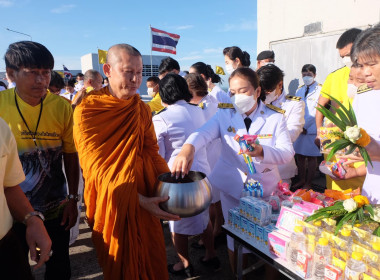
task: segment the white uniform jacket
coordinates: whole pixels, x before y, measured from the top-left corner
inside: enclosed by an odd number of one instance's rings
[[[285,91],[283,91],[279,98],[271,103],[273,105],[280,108],[285,111],[284,114],[286,124],[292,143],[294,143],[299,136],[303,129],[305,122],[304,116],[305,112],[305,104],[301,99],[300,101],[288,99]],[[288,162],[278,166],[279,171],[282,179],[286,179],[289,180],[297,174],[297,168],[294,157]]]
[[[358,92],[356,95],[353,102],[353,108],[357,118],[358,126],[364,129],[375,140],[380,144],[380,127],[379,123],[380,117],[380,112],[379,108],[380,100],[380,90],[369,90],[364,92],[360,92],[361,87],[360,86]],[[370,203],[375,204],[380,204],[380,161],[372,161],[373,167],[368,162],[367,170],[367,174],[363,185],[362,194],[369,198]]]
[[[320,156],[320,152],[318,148],[314,143],[315,138],[317,133],[316,123],[315,122],[316,108],[317,106],[321,88],[322,86],[315,81],[309,88],[309,92],[305,99],[305,94],[307,87],[304,85],[299,88],[294,96],[300,97],[305,103],[305,122],[304,127],[307,132],[305,134],[301,134],[294,143],[295,152],[307,156]]]
[[[252,123],[249,130],[249,134],[253,135],[258,134],[272,134],[271,138],[260,139],[260,143],[263,148],[264,155],[263,159],[253,158],[254,165],[258,173],[251,175],[242,155],[237,155],[240,148],[238,143],[233,139],[236,134],[242,136],[248,133],[245,126],[244,120],[241,114],[237,113],[235,109],[219,109],[217,113],[208,122],[189,137],[185,142],[193,145],[197,151],[216,138],[221,138],[222,144],[222,153],[214,169],[209,177],[211,184],[224,192],[237,199],[240,197],[243,186],[247,179],[252,178],[259,181],[263,185],[264,191],[264,196],[269,196],[276,187],[280,177],[277,167],[278,164],[282,164],[290,161],[294,154],[293,147],[286,126],[283,115],[276,112],[268,108],[261,102],[253,114]]]
[[[168,164],[169,168],[171,168],[175,158],[181,150],[182,146],[191,133],[192,133],[202,126],[206,121],[201,108],[195,105],[188,104],[185,100],[181,100],[171,105],[153,117],[153,121],[159,148],[159,154],[165,159]],[[205,148],[202,148],[196,153],[192,170],[203,172],[207,175],[209,175],[210,171]]]
[[[208,95],[214,98],[220,103],[231,103],[229,95],[220,88],[219,86],[215,85],[215,86]]]

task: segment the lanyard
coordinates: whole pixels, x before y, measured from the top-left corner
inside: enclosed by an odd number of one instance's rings
[[[15,102],[18,112],[27,128],[29,132],[32,136],[33,141],[37,149],[38,149],[38,147],[36,141],[36,135],[37,131],[40,121],[43,108],[43,100],[41,97],[40,110],[39,115],[35,131],[33,134],[29,127],[26,121],[25,120],[24,116],[22,114],[17,101],[16,92],[15,93]]]

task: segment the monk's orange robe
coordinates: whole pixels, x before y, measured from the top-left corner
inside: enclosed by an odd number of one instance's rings
[[[90,224],[93,228],[92,238],[96,249],[99,262],[103,270],[105,279],[168,279],[165,245],[162,228],[158,219],[139,206],[138,193],[150,197],[155,196],[155,189],[158,175],[169,171],[166,162],[158,153],[158,147],[149,107],[136,95],[127,100],[122,100],[111,96],[107,86],[98,91],[93,91],[76,107],[74,117],[74,138],[86,184],[84,192],[87,216]]]

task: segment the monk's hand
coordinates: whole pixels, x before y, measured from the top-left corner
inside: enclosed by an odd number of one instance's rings
[[[177,178],[177,179],[182,175],[183,178],[189,172],[193,162],[194,158],[195,151],[195,147],[193,145],[189,144],[184,144],[180,152],[175,159],[171,169],[171,174]]]
[[[252,152],[247,149],[244,153],[248,155],[248,156],[262,158],[264,157],[263,147],[259,144],[256,144],[255,141],[253,141],[247,140],[247,144],[251,146],[254,150]]]
[[[159,203],[167,201],[169,198],[168,196],[164,197],[146,197],[140,194],[139,195],[139,202],[140,206],[157,218],[164,220],[171,220],[176,221],[180,220],[180,217],[176,215],[171,214],[162,210],[159,206]]]
[[[70,199],[67,203],[64,209],[63,213],[63,217],[61,222],[61,226],[65,225],[66,223],[68,224],[65,230],[68,230],[73,227],[76,223],[78,214],[78,210],[77,203],[74,199]]]

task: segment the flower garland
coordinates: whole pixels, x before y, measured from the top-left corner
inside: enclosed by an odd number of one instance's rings
[[[308,217],[305,221],[307,222],[315,220],[320,220],[326,218],[330,218],[335,219],[337,223],[335,231],[335,236],[345,223],[351,223],[353,226],[356,222],[363,223],[368,223],[373,222],[380,223],[380,207],[373,207],[369,202],[368,198],[362,195],[358,195],[348,199],[341,201],[337,201],[333,206],[322,208],[318,210],[312,215]],[[374,231],[373,234],[380,237],[380,224]]]
[[[347,148],[346,155],[353,153],[357,148],[364,160],[366,167],[369,161],[372,166],[371,160],[365,148],[370,142],[370,137],[367,132],[363,129],[358,127],[356,117],[352,107],[349,102],[349,109],[346,109],[344,105],[335,98],[327,94],[326,94],[330,99],[337,103],[339,107],[334,109],[336,113],[336,115],[328,109],[318,103],[317,111],[318,110],[344,133],[337,133],[333,136],[337,136],[340,138],[325,147],[327,149],[332,148],[328,155],[327,161],[331,159],[334,154],[338,151]]]

